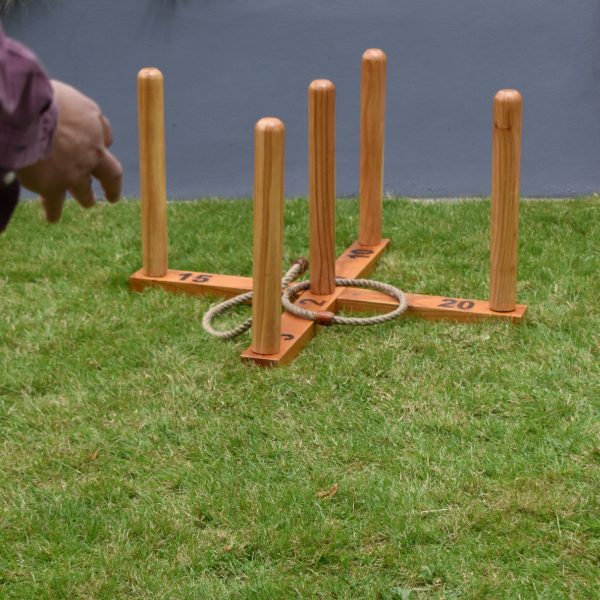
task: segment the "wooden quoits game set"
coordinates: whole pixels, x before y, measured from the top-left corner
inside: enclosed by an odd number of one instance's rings
[[[381,50],[369,49],[362,56],[360,135],[360,183],[358,239],[336,259],[335,254],[335,85],[327,80],[314,80],[308,88],[310,247],[310,288],[296,298],[297,305],[318,311],[314,321],[282,311],[281,295],[284,189],[284,124],[276,117],[258,120],[254,132],[254,213],[253,278],[248,277],[169,269],[167,259],[166,176],[165,169],[163,76],[156,68],[142,69],[138,76],[138,93],[143,267],[129,278],[131,290],[141,291],[147,287],[159,287],[169,291],[229,298],[253,290],[252,309],[252,344],[241,356],[243,360],[269,366],[285,364],[294,359],[329,316],[340,310],[390,312],[398,306],[398,300],[380,291],[336,286],[335,277],[350,279],[363,277],[372,271],[390,241],[381,237],[383,183],[386,57]],[[524,317],[527,307],[516,303],[516,287],[521,130],[521,96],[516,90],[502,90],[494,97],[492,155],[490,289],[488,301],[406,293],[407,314],[424,318],[469,321],[485,318],[498,318],[518,322]]]

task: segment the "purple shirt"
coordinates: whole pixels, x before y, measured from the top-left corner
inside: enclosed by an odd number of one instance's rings
[[[53,101],[53,91],[47,75],[34,54],[23,45],[10,38],[6,37],[0,24],[0,169],[13,170],[33,164],[45,156],[48,151],[57,120],[57,111]]]
[[[53,91],[47,75],[34,54],[23,45],[10,38],[6,37],[0,24],[0,232],[4,230],[16,205],[19,195],[19,184],[11,172],[35,163],[48,153],[57,121],[57,110],[53,100]]]

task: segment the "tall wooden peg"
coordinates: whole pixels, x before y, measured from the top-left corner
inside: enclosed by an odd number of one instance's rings
[[[335,152],[335,85],[329,80],[314,80],[308,88],[308,139],[310,238],[310,288],[313,293],[321,295],[334,293],[335,287],[335,231],[336,175]]]
[[[167,269],[166,186],[165,182],[163,80],[158,69],[143,69],[138,76],[141,177],[144,267],[130,276],[131,289],[140,291],[150,286],[197,295],[235,296],[253,289],[252,316],[252,344],[242,355],[242,359],[266,366],[283,365],[294,359],[319,329],[316,325],[330,323],[332,313],[344,309],[388,312],[398,307],[398,302],[383,292],[335,286],[335,278],[358,279],[368,276],[390,241],[381,237],[382,230],[386,56],[381,50],[369,49],[362,56],[359,238],[335,260],[336,173],[335,168],[335,86],[328,80],[313,80],[308,89],[308,121],[311,282],[299,301],[304,306],[318,309],[317,320],[301,319],[282,311],[281,292],[283,238],[285,126],[279,119],[271,117],[258,120],[254,130],[254,211],[253,278]],[[406,294],[408,314],[425,318],[467,321],[490,318],[518,322],[523,319],[528,306],[515,304],[516,286],[521,128],[521,96],[516,90],[502,90],[494,97],[490,293],[489,302],[455,297]]]
[[[164,134],[164,94],[162,73],[156,68],[143,68],[138,75],[138,110],[139,134],[140,186],[142,222],[142,237],[143,271],[145,275],[152,277],[161,277],[166,275],[168,266],[168,257],[166,187],[165,145]]]
[[[358,240],[361,245],[376,245],[381,241],[384,156],[385,105],[386,81],[386,54],[380,49],[369,49],[364,52],[362,59],[360,126],[360,172],[359,195],[359,233]]]
[[[490,309],[499,312],[509,312],[516,309],[516,288],[518,249],[518,221],[519,213],[522,100],[519,91],[507,89],[499,91],[494,97],[493,114],[492,167],[491,203],[490,293],[489,300]]]
[[[252,330],[252,352],[259,354],[273,354],[279,352],[280,342],[282,257],[283,239],[284,150],[285,126],[278,118],[268,117],[258,120],[254,132],[254,151],[255,155],[254,176],[254,229],[253,252],[253,288],[254,292],[252,304],[253,325]]]

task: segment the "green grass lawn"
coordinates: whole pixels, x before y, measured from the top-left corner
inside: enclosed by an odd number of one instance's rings
[[[407,319],[368,329],[333,328],[322,331],[290,366],[270,370],[242,364],[238,355],[250,343],[248,334],[228,344],[207,336],[200,319],[212,301],[153,290],[139,295],[128,291],[127,277],[140,266],[139,205],[131,201],[84,211],[70,203],[59,226],[43,224],[37,204],[22,203],[0,244],[0,597],[27,599],[241,599],[600,598],[600,201],[596,199],[522,203],[518,300],[530,306],[526,321],[518,327],[496,321],[467,325]],[[385,235],[394,242],[373,276],[412,292],[487,298],[489,202],[423,205],[396,199],[385,203]],[[169,205],[172,268],[250,275],[252,203],[202,201]],[[286,264],[307,248],[307,205],[303,200],[286,204]],[[356,201],[338,202],[338,249],[354,241]],[[318,493],[339,486],[331,497]]]

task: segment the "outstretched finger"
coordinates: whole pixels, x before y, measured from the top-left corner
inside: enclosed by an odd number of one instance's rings
[[[118,201],[121,193],[123,169],[120,163],[108,150],[104,150],[102,157],[100,161],[92,173],[100,182],[104,191],[107,200],[113,203]]]
[[[69,191],[78,203],[85,208],[89,208],[95,204],[95,199],[92,184],[91,177],[84,177],[78,181],[69,188]]]
[[[41,203],[45,214],[46,220],[50,223],[56,223],[60,220],[66,195],[65,192],[57,192],[52,194],[48,194],[40,197]]]

